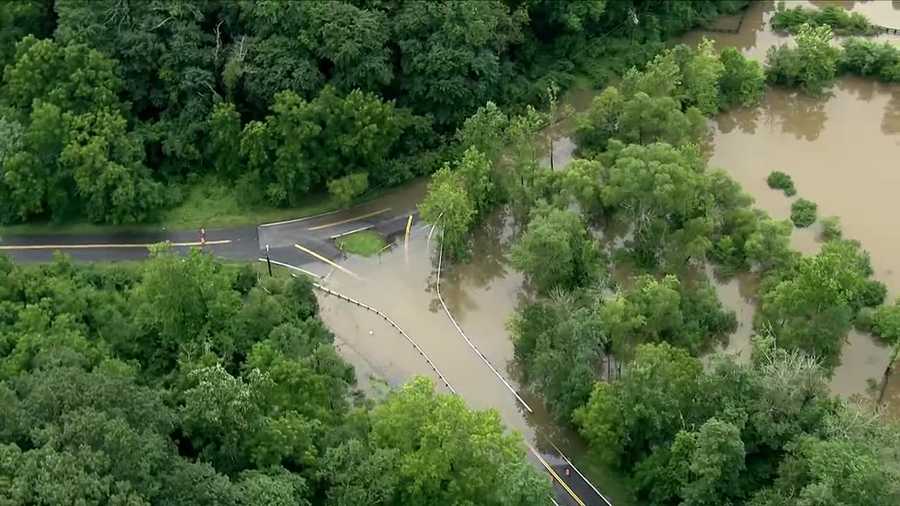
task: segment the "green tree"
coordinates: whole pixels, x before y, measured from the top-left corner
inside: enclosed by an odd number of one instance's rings
[[[817,204],[811,201],[801,198],[793,202],[791,206],[791,220],[797,228],[805,228],[812,224],[816,221],[817,213]]]
[[[613,217],[629,226],[634,236],[629,247],[640,262],[650,265],[665,263],[680,265],[690,261],[703,259],[712,245],[710,239],[713,223],[710,217],[711,208],[707,193],[708,179],[702,171],[702,163],[692,151],[660,143],[647,146],[633,145],[625,146],[620,143],[614,143],[605,157],[604,171],[601,177],[601,200],[606,208],[613,210]]]
[[[578,300],[578,293],[554,291],[548,300],[540,300],[520,308],[509,323],[513,335],[516,358],[523,367],[525,380],[541,393],[551,410],[562,420],[570,423],[572,411],[588,402],[597,373],[596,366],[601,360],[608,343],[603,323],[599,318],[596,309]]]
[[[229,179],[235,179],[242,169],[240,148],[241,138],[241,123],[240,116],[232,102],[219,102],[213,107],[208,121],[209,139],[207,144],[208,154],[212,161],[217,173]]]
[[[720,103],[724,108],[735,106],[750,107],[756,105],[761,101],[765,91],[765,71],[759,62],[745,57],[734,47],[726,47],[721,51],[720,58],[724,69],[719,81]]]
[[[597,383],[588,403],[576,411],[574,416],[580,431],[603,457],[613,463],[630,464],[645,458],[655,446],[671,440],[682,425],[700,415],[701,398],[699,380],[702,373],[700,360],[692,357],[684,350],[663,343],[654,345],[642,345],[637,348],[634,361],[629,365],[628,372],[620,381],[613,383]]]
[[[329,181],[327,185],[329,192],[342,207],[348,206],[358,197],[366,192],[368,188],[368,174],[364,172],[349,175]]]
[[[539,292],[548,293],[555,288],[571,288],[588,285],[597,278],[600,265],[599,245],[593,240],[580,217],[574,213],[544,205],[534,209],[526,231],[513,247],[510,258],[514,266],[524,273]]]
[[[703,114],[710,115],[717,113],[720,108],[720,82],[725,74],[725,66],[714,48],[712,40],[704,38],[693,52],[682,68],[684,93],[688,104],[695,105]]]
[[[505,3],[498,1],[466,0],[461,2],[414,2],[402,4],[392,21],[393,36],[399,49],[400,70],[396,79],[404,95],[404,103],[421,113],[433,114],[436,124],[446,127],[458,124],[483,104],[498,97],[504,75],[504,61],[511,45],[522,40],[522,29],[528,14],[523,8],[512,11]]]
[[[498,415],[495,411],[478,412],[467,409],[462,399],[456,396],[436,395],[429,381],[419,378],[409,383],[372,411],[370,440],[375,447],[396,451],[395,467],[401,479],[396,498],[397,504],[433,504],[544,505],[549,495],[549,482],[524,461],[524,447],[519,436],[504,431]]]
[[[441,228],[441,240],[449,255],[453,257],[460,257],[465,254],[467,247],[467,238],[470,228],[473,224],[477,213],[475,203],[466,189],[462,174],[450,170],[449,166],[444,166],[432,176],[425,199],[419,206],[422,217],[426,222]]]
[[[802,350],[821,359],[826,368],[831,369],[839,363],[841,348],[853,315],[862,306],[867,285],[867,278],[872,272],[867,253],[860,252],[858,244],[847,241],[832,241],[823,245],[821,252],[814,256],[801,258],[788,273],[768,280],[763,290],[761,307],[755,323],[758,329],[765,329],[773,333],[782,348]]]
[[[822,93],[832,84],[836,75],[839,50],[831,45],[832,32],[830,27],[823,25],[814,27],[806,24],[800,26],[795,37],[797,48],[780,46],[769,49],[766,60],[768,79],[777,84],[802,87],[807,93],[817,95]]]

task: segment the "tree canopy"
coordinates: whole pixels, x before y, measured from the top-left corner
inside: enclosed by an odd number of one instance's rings
[[[506,431],[495,411],[470,411],[459,397],[437,394],[428,380],[416,379],[376,406],[351,396],[356,375],[333,348],[333,336],[318,317],[318,306],[309,281],[293,278],[258,278],[251,266],[224,264],[197,250],[184,257],[159,246],[145,265],[75,265],[63,258],[42,266],[21,267],[0,256],[0,404],[0,502],[15,504],[207,504],[246,505],[452,504],[545,505],[550,485],[525,459],[521,438]]]

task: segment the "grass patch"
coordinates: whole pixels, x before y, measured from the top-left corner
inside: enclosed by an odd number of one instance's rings
[[[341,237],[335,240],[339,249],[348,253],[366,256],[371,256],[378,253],[385,247],[386,243],[384,239],[378,234],[370,230],[365,230]]]
[[[230,228],[305,217],[336,210],[342,207],[334,198],[324,192],[307,196],[302,205],[286,208],[274,207],[265,205],[249,206],[241,203],[238,194],[242,189],[209,178],[188,188],[186,198],[176,207],[162,212],[159,220],[143,224],[113,225],[95,224],[82,220],[58,223],[44,222],[34,222],[0,227],[0,235],[74,234],[104,234],[122,232],[151,232],[184,230]],[[376,198],[396,188],[372,190],[354,200],[351,205],[357,205]]]

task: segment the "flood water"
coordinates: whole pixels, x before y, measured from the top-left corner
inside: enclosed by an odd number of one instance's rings
[[[900,85],[886,85],[870,79],[847,77],[839,80],[829,93],[822,97],[810,97],[789,90],[769,88],[760,107],[721,114],[712,123],[710,166],[726,169],[756,201],[757,206],[779,219],[788,218],[793,199],[767,187],[766,176],[775,169],[791,174],[800,196],[818,203],[820,217],[839,216],[845,237],[859,240],[871,256],[876,278],[887,284],[889,301],[900,295],[900,270],[896,266],[900,253],[900,227],[896,226],[900,203],[894,196],[900,182]],[[879,380],[888,360],[889,349],[867,334],[851,331],[843,350],[842,361],[832,380],[832,390],[839,395],[871,397],[870,382]],[[749,57],[762,60],[769,47],[789,42],[790,38],[767,29],[769,20],[774,10],[774,2],[757,2],[749,8],[738,33],[728,34],[696,31],[681,39],[686,43],[695,43],[703,37],[713,39],[718,47],[733,46]],[[738,312],[740,326],[726,350],[748,350],[755,300],[752,287],[741,290],[740,286],[751,286],[753,282],[745,278],[718,283],[719,294],[723,302]],[[865,14],[876,24],[900,27],[900,2],[807,1],[787,3],[789,7],[796,5],[839,5]],[[793,248],[813,255],[819,248],[819,225],[806,229],[795,229],[792,238]],[[893,413],[900,416],[900,378],[894,377],[887,396]],[[897,36],[879,36],[880,40],[900,41]]]
[[[709,164],[725,169],[757,200],[757,205],[779,219],[789,216],[790,199],[768,188],[764,180],[772,169],[792,174],[800,195],[818,203],[820,216],[839,215],[846,236],[860,241],[871,254],[876,277],[888,285],[891,297],[900,296],[900,270],[893,267],[900,254],[900,228],[893,225],[900,214],[900,201],[891,193],[900,187],[900,88],[859,79],[841,79],[827,97],[811,98],[780,89],[769,90],[761,107],[723,114],[711,121],[712,139]],[[540,437],[548,435],[577,462],[585,450],[578,438],[556,425],[535,397],[520,391],[536,412],[529,416],[511,394],[460,337],[441,308],[434,290],[435,240],[428,242],[428,228],[416,223],[407,249],[400,243],[377,258],[351,257],[344,265],[364,278],[359,281],[338,272],[328,277],[327,286],[376,307],[393,317],[424,349],[470,406],[479,409],[495,408],[505,423],[539,448],[547,443]],[[462,265],[445,265],[442,287],[445,300],[467,334],[496,368],[516,386],[512,342],[505,325],[525,293],[522,276],[510,268],[505,257],[514,226],[500,212],[477,234],[471,259]],[[397,387],[415,374],[438,379],[411,346],[379,317],[331,297],[321,297],[322,317],[337,336],[340,352],[356,366],[364,387],[375,377]],[[869,395],[868,381],[879,379],[886,364],[888,351],[869,336],[855,332],[850,335],[832,383],[833,392],[844,396]],[[767,29],[774,2],[759,2],[749,7],[738,34],[693,32],[682,40],[692,44],[704,36],[714,39],[720,47],[733,45],[750,57],[763,59],[767,48],[790,40]],[[758,283],[753,274],[718,280],[708,269],[722,302],[737,312],[739,327],[723,350],[747,359]],[[572,158],[575,146],[570,139],[571,121],[562,121],[548,130],[540,141],[548,165],[552,145],[554,168],[561,169]],[[875,23],[900,27],[900,2],[839,2],[868,15]],[[819,246],[816,226],[793,233],[794,248],[813,254]],[[620,482],[604,471],[588,476],[619,505]],[[581,91],[568,94],[563,100],[577,110],[585,110],[594,92]],[[900,415],[900,375],[895,375],[886,397],[896,413]]]

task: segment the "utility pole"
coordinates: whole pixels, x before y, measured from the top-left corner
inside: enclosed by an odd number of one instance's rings
[[[270,256],[270,248],[268,244],[266,246],[266,258],[269,276],[271,277],[273,276],[271,263]]]

